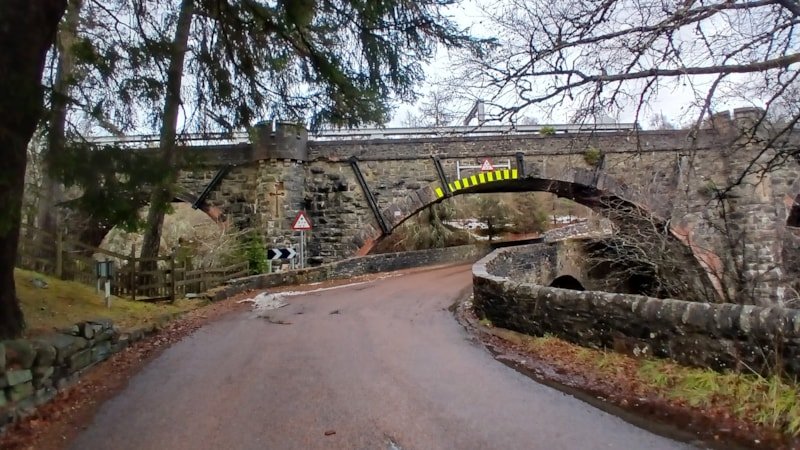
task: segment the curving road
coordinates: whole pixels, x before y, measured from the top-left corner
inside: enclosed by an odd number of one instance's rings
[[[71,444],[74,449],[544,449],[675,449],[689,446],[644,431],[571,397],[537,383],[494,360],[482,347],[472,341],[446,308],[471,286],[469,265],[403,273],[366,283],[288,297],[289,306],[271,311],[269,321],[249,311],[232,314],[171,347],[132,379],[126,389],[100,408],[92,424]]]

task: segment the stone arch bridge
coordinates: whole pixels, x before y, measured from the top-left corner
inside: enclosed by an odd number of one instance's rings
[[[644,131],[618,125],[586,129],[576,126],[555,126],[555,133],[535,127],[520,127],[513,131],[497,127],[414,130],[376,130],[356,132],[333,132],[310,138],[303,128],[288,124],[258,126],[252,140],[187,143],[187,150],[202,162],[193,170],[181,173],[178,200],[190,202],[224,225],[257,229],[271,246],[297,245],[298,235],[290,229],[295,213],[305,209],[313,223],[307,255],[312,265],[367,253],[373,244],[420,210],[453,195],[495,192],[546,191],[601,210],[612,199],[638,206],[660,221],[669,222],[672,232],[692,248],[698,260],[710,270],[719,262],[719,246],[724,240],[714,223],[716,187],[729,185],[751,161],[768,159],[772,154],[750,138],[745,139],[740,131],[751,125],[752,110],[736,110],[733,117],[723,114],[715,117],[714,127],[691,134],[688,130]],[[768,173],[748,175],[740,185],[726,193],[728,211],[743,242],[739,259],[749,277],[756,281],[764,302],[781,302],[788,282],[800,272],[797,251],[800,241],[800,184],[798,163],[792,162]],[[510,168],[484,173],[473,171],[457,175],[457,165],[481,163],[485,158],[497,164],[509,161]],[[137,139],[124,145],[147,147],[152,141]]]

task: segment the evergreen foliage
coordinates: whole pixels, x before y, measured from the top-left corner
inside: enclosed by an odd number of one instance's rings
[[[267,250],[263,238],[257,232],[252,232],[245,235],[242,240],[241,250],[243,258],[248,261],[251,274],[257,274],[266,273],[269,266],[269,262],[267,258]]]

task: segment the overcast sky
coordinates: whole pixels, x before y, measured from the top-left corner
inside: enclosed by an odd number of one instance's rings
[[[690,108],[694,95],[689,86],[676,83],[661,89],[655,99],[648,104],[647,110],[639,118],[639,125],[647,128],[649,119],[656,114],[662,114],[673,124],[691,124],[696,117],[696,112]],[[492,11],[499,0],[466,0],[457,6],[451,7],[450,14],[461,26],[469,28],[474,35],[481,37],[492,37],[492,28],[482,8]],[[426,76],[428,80],[419,89],[421,96],[417,104],[425,100],[424,94],[430,91],[432,82],[446,78],[452,71],[452,57],[443,47],[431,63],[426,66]],[[552,117],[546,117],[543,112],[532,109],[523,115],[535,117],[541,123],[568,123],[573,112],[567,107],[556,109]],[[386,125],[391,127],[402,126],[408,112],[419,114],[415,105],[399,104],[391,121]],[[731,102],[719,102],[717,109],[730,109],[746,106],[763,106],[756,98],[749,103],[747,98],[739,98]],[[613,118],[620,122],[633,122],[635,118],[635,107],[632,105]],[[693,84],[702,91],[710,85],[715,77],[694,77]],[[694,36],[684,35],[683,39],[692,40]],[[463,109],[469,109],[468,105]]]

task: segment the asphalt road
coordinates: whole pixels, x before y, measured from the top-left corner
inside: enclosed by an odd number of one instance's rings
[[[268,320],[250,312],[235,313],[204,328],[170,348],[131,379],[129,386],[100,408],[92,424],[71,444],[74,449],[543,449],[662,449],[689,448],[684,444],[649,433],[560,392],[537,383],[499,363],[458,325],[447,307],[471,285],[468,265],[419,271],[355,285],[286,298],[290,305],[271,312]]]

